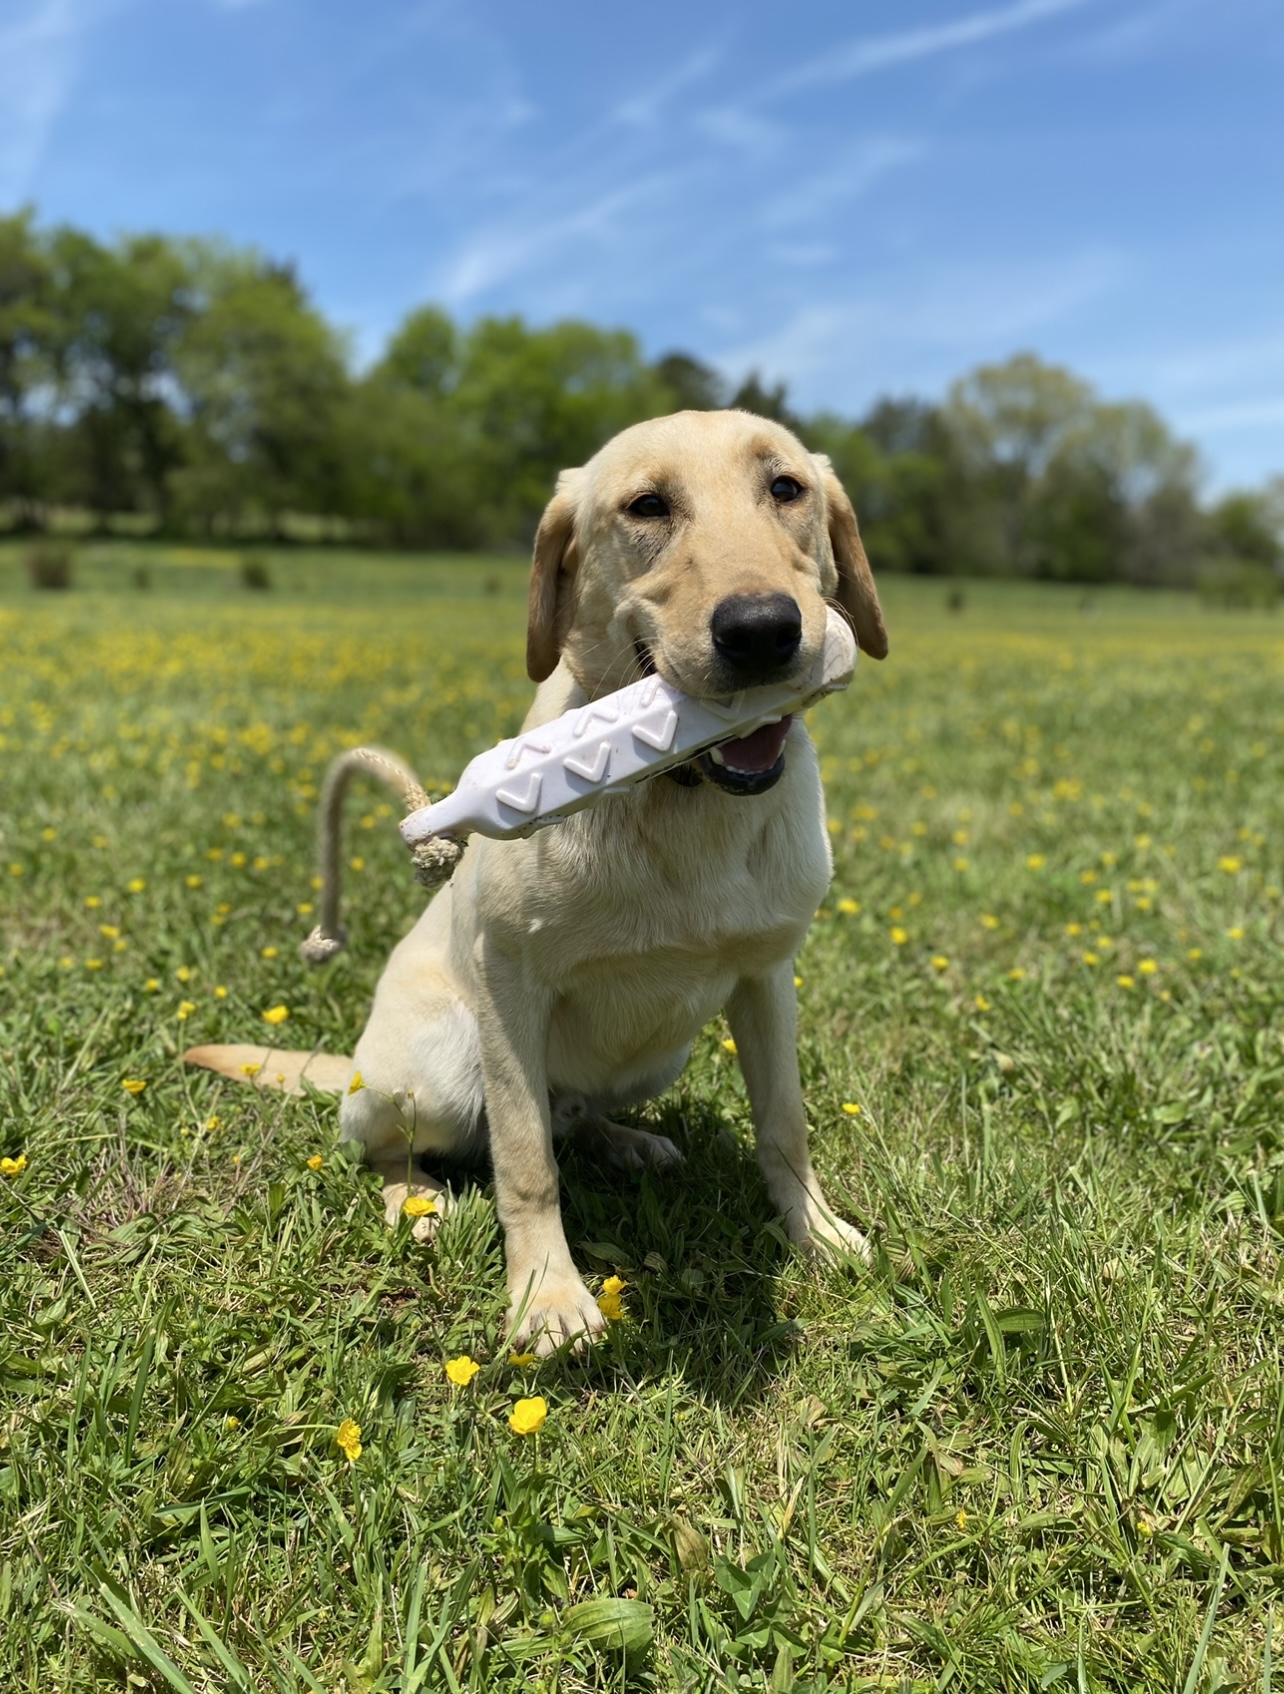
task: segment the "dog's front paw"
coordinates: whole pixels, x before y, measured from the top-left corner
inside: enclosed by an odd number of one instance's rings
[[[543,1358],[569,1342],[579,1351],[604,1331],[606,1321],[595,1299],[573,1270],[560,1275],[547,1274],[537,1283],[533,1277],[513,1285],[507,1324],[512,1344],[517,1351],[531,1350]]]
[[[793,1216],[790,1217],[790,1236],[798,1246],[819,1256],[840,1262],[853,1259],[863,1264],[870,1264],[872,1256],[870,1245],[864,1234],[854,1226],[819,1208],[809,1208],[800,1228],[793,1228]]]

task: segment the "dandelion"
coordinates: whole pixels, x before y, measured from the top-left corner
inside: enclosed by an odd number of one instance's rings
[[[968,1515],[965,1509],[960,1509],[957,1513],[954,1521],[959,1532],[965,1530],[968,1520]]]
[[[466,1354],[447,1361],[444,1367],[445,1374],[453,1385],[466,1388],[480,1371],[482,1366]]]
[[[144,992],[151,994],[158,992],[161,986],[158,978],[150,977],[144,982]]]
[[[279,949],[274,946],[265,946],[261,951],[261,957],[271,960],[278,957]]]
[[[104,938],[111,939],[115,939],[119,937],[121,932],[118,926],[106,924],[99,924],[100,933]]]
[[[147,1088],[147,1083],[145,1079],[125,1077],[122,1081],[121,1086],[125,1091],[134,1096],[140,1095]]]
[[[222,1126],[222,1120],[215,1115],[208,1118],[205,1122],[203,1127],[206,1132],[212,1133],[218,1131]]]
[[[19,863],[10,863],[8,867],[9,874],[14,877],[22,877],[25,873],[23,865]]]
[[[837,902],[837,909],[841,914],[849,916],[860,914],[861,909],[860,902],[850,897],[842,897]]]
[[[242,1064],[239,1068],[241,1073],[251,1079],[257,1076],[263,1068],[261,1063]]]
[[[224,1421],[224,1428],[229,1433],[234,1432],[240,1428],[240,1420],[232,1415],[228,1415]]]
[[[974,1001],[974,1005],[977,1010],[983,1012],[992,1009],[991,1004],[982,994],[976,994]]]
[[[1027,868],[1031,870],[1040,870],[1046,866],[1046,856],[1040,853],[1035,853],[1027,856],[1025,863]]]
[[[982,913],[979,919],[981,926],[988,931],[992,931],[997,930],[1000,926],[1000,920],[996,915],[988,913]]]
[[[175,972],[175,976],[180,983],[186,983],[191,980],[194,973],[191,967],[184,965],[177,968]]]
[[[96,971],[102,969],[104,964],[103,960],[96,958],[85,959],[85,968],[89,970]]]
[[[349,860],[351,870],[358,873],[363,871],[365,867],[365,859],[359,856],[355,856]]]
[[[1158,968],[1156,961],[1152,958],[1144,958],[1139,961],[1137,969],[1140,975],[1149,976],[1155,974]]]
[[[1229,939],[1237,942],[1243,940],[1245,931],[1242,926],[1234,926],[1226,929],[1226,934]]]
[[[898,947],[906,944],[909,939],[909,934],[904,928],[898,925],[893,925],[889,931],[889,937],[892,943]]]
[[[203,879],[198,875],[192,874],[185,877],[185,884],[188,889],[194,890],[199,889],[202,885]]]
[[[621,1297],[624,1290],[628,1285],[625,1281],[617,1276],[613,1275],[604,1280],[597,1302],[599,1309],[608,1320],[615,1322],[621,1321],[624,1316]]]
[[[1082,956],[1082,962],[1089,967],[1096,967],[1100,962],[1100,957],[1095,951],[1085,951]]]
[[[963,857],[957,857],[952,861],[953,869],[957,872],[965,872],[969,867],[969,861]]]
[[[936,971],[941,972],[945,971],[949,966],[950,961],[947,956],[940,954],[936,954],[932,956],[930,963]]]
[[[516,1368],[528,1368],[536,1363],[536,1355],[532,1352],[513,1353],[509,1355],[509,1365]]]
[[[1114,897],[1112,891],[1108,889],[1101,889],[1096,892],[1094,898],[1097,904],[1103,905],[1107,905],[1111,903]]]
[[[861,1115],[863,1109],[860,1103],[852,1101],[846,1101],[841,1103],[841,1109],[844,1114],[851,1117],[855,1117]]]
[[[0,1158],[0,1177],[11,1179],[19,1175],[26,1169],[28,1161],[25,1152],[14,1157],[6,1156]]]
[[[1193,962],[1200,960],[1203,956],[1203,950],[1198,947],[1193,947],[1187,950],[1187,959]]]
[[[1154,1536],[1154,1526],[1152,1522],[1145,1514],[1138,1516],[1136,1527],[1138,1535],[1146,1540]]]
[[[178,1006],[176,1015],[179,1021],[185,1021],[196,1009],[196,1003],[187,1000],[183,1000]]]
[[[288,1008],[283,1005],[278,1005],[264,1011],[261,1015],[264,1021],[273,1026],[278,1026],[288,1019],[290,1015]]]
[[[127,890],[130,894],[139,894],[145,891],[147,885],[145,879],[141,878],[134,878],[128,882],[126,886]]]
[[[1082,925],[1078,922],[1070,922],[1065,925],[1065,932],[1068,937],[1078,937],[1082,932]]]
[[[795,974],[793,980],[793,984],[796,990],[803,985],[803,979],[801,975]]]
[[[354,1072],[346,1092],[351,1095],[361,1091],[365,1086],[362,1074],[359,1070]]]
[[[221,985],[215,987],[213,991],[214,997],[219,1000],[227,999],[229,991],[226,987]]]
[[[323,1156],[319,1154],[315,1154],[306,1159],[306,1165],[308,1169],[314,1172],[318,1172],[322,1169],[324,1162]]]
[[[414,1219],[436,1214],[439,1210],[436,1202],[429,1197],[422,1195],[409,1195],[403,1203],[402,1208],[403,1214]]]
[[[1007,973],[1008,978],[1013,981],[1022,981],[1026,976],[1026,970],[1022,967],[1013,967]]]
[[[1126,990],[1130,990],[1136,987],[1136,983],[1135,978],[1130,974],[1125,973],[1117,975],[1116,982],[1119,987]]]
[[[724,1039],[721,1044],[724,1050],[733,1056],[737,1056],[738,1050],[735,1040],[729,1037]]]
[[[548,1409],[546,1400],[541,1396],[519,1399],[514,1406],[508,1420],[510,1428],[518,1435],[525,1436],[537,1433],[542,1427],[547,1417]]]
[[[361,1438],[362,1434],[361,1426],[354,1419],[346,1419],[341,1422],[336,1433],[335,1442],[350,1465],[355,1465],[363,1451]]]

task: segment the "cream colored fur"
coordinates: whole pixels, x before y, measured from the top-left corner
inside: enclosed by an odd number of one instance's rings
[[[751,1101],[760,1167],[792,1241],[862,1255],[865,1239],[829,1208],[811,1165],[797,1058],[793,957],[830,879],[831,864],[816,754],[800,720],[787,737],[785,774],[769,792],[746,798],[657,778],[522,841],[472,839],[452,879],[389,958],[352,1063],[365,1085],[342,1096],[341,1125],[383,1177],[390,1219],[407,1196],[408,1150],[452,1156],[488,1141],[506,1250],[512,1338],[542,1350],[602,1328],[603,1317],[575,1267],[562,1229],[554,1137],[565,1130],[587,1135],[620,1164],[670,1163],[680,1156],[668,1140],[611,1123],[611,1113],[655,1097],[676,1079],[702,1026],[725,1010]],[[664,676],[690,694],[719,692],[709,616],[724,596],[784,592],[795,598],[804,618],[798,672],[811,665],[823,636],[827,600],[845,606],[864,649],[882,658],[887,638],[851,506],[828,466],[780,426],[737,412],[679,414],[625,430],[584,467],[564,474],[539,530],[532,579],[527,665],[541,685],[525,724],[535,726],[633,679],[641,641]],[[641,521],[626,508],[648,491],[662,494],[672,516]],[[768,491],[777,476],[794,476],[804,495],[780,505]],[[411,1189],[437,1195],[437,1185],[413,1179]]]

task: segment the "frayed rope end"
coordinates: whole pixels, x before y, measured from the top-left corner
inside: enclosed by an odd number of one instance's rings
[[[327,934],[318,924],[299,946],[299,954],[305,962],[315,965],[320,965],[328,962],[343,949],[346,943],[346,934],[335,935]]]

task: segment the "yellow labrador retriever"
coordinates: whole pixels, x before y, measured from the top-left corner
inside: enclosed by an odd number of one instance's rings
[[[288,1085],[304,1070],[321,1085],[344,1086],[340,1123],[382,1178],[390,1222],[410,1195],[442,1193],[427,1177],[408,1181],[408,1152],[454,1157],[488,1146],[506,1249],[512,1340],[544,1351],[602,1328],[604,1318],[571,1259],[561,1220],[555,1138],[574,1130],[622,1165],[669,1164],[680,1156],[669,1140],[612,1122],[611,1114],[660,1094],[679,1076],[700,1028],[725,1009],[750,1098],[761,1170],[792,1241],[862,1255],[865,1239],[829,1209],[811,1164],[797,1058],[793,957],[829,881],[831,863],[817,759],[802,722],[785,719],[522,840],[472,838],[453,876],[390,957],[352,1061],[275,1055],[265,1071]],[[582,468],[563,472],[536,534],[529,606],[527,670],[540,687],[524,727],[532,728],[655,669],[686,694],[710,697],[806,673],[822,643],[828,601],[846,610],[864,652],[883,658],[887,635],[852,507],[829,465],[781,426],[738,411],[680,413],[625,429]],[[205,1048],[188,1056],[234,1076],[245,1050]],[[364,1086],[345,1091],[354,1070]]]

